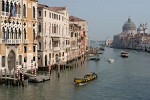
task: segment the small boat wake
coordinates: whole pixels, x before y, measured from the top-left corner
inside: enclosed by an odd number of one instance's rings
[[[86,84],[87,83],[78,83],[80,84],[76,84],[74,85],[82,86]]]

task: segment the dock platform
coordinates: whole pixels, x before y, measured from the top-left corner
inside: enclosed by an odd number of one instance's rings
[[[33,76],[29,77],[28,82],[35,83],[39,83],[50,80],[50,77],[48,76],[43,75],[39,75],[35,77]]]

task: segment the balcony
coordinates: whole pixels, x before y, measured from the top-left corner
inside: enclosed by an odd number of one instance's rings
[[[36,40],[34,40],[34,44],[38,44],[38,41]]]
[[[6,44],[21,44],[22,42],[22,40],[20,39],[1,39],[1,43]]]
[[[9,17],[10,15],[10,13],[8,12],[3,12],[2,10],[1,15],[4,17]],[[10,16],[13,17],[20,18],[21,17],[20,14],[16,14],[15,16]]]
[[[53,51],[59,51],[60,49],[60,47],[53,47]]]
[[[74,47],[76,46],[72,47],[71,46],[71,50],[74,50],[80,48],[78,47]]]
[[[70,45],[66,45],[66,48],[72,47]]]
[[[24,41],[24,44],[28,44],[29,42],[28,38],[27,40],[26,38]]]
[[[51,33],[51,37],[61,37],[61,34],[55,33]]]

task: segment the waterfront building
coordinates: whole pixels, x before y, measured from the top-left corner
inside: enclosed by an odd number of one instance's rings
[[[105,42],[106,47],[107,46],[111,46],[113,41],[112,39],[107,38]]]
[[[70,23],[69,25],[70,37],[69,42],[70,40],[70,47],[69,51],[71,51],[67,54],[69,54],[68,57],[69,60],[71,60],[75,58],[76,56],[76,58],[82,55],[80,55],[81,52],[81,48],[80,50],[81,45],[81,41],[80,30],[80,26],[79,26],[76,24]]]
[[[69,18],[70,28],[71,39],[70,39],[72,47],[74,46],[72,45],[76,45],[76,50],[77,51],[73,51],[77,53],[78,51],[79,53],[77,54],[83,55],[85,52],[87,48],[88,42],[87,34],[88,30],[88,22],[85,20],[74,16],[70,16]],[[79,48],[80,51],[77,50]],[[74,49],[73,47],[72,49]]]
[[[0,30],[1,28],[0,35],[0,69],[14,70],[17,64],[18,67],[25,67],[27,70],[31,68],[31,64],[34,63],[34,66],[37,66],[36,61],[37,63],[37,49],[36,51],[37,46],[36,41],[37,25],[37,1],[35,0],[1,0],[1,23]]]
[[[119,34],[114,36],[112,45],[114,46],[112,47],[121,48],[132,48],[132,39],[137,32],[136,31],[136,27],[133,21],[132,22],[130,16],[128,19],[124,24],[122,28],[122,32]]]
[[[47,66],[50,62],[50,64],[54,64],[63,63],[67,61],[67,57],[70,45],[69,41],[70,37],[69,32],[69,16],[68,11],[66,7],[50,7],[46,5],[40,4],[38,4],[38,40],[38,63],[39,67]]]
[[[133,23],[129,17],[127,23],[126,21],[122,28],[122,32],[119,34],[114,36],[113,43],[113,47],[117,48],[121,48],[132,49],[140,50],[144,49],[145,51],[145,48],[148,48],[146,44],[145,46],[146,41],[150,40],[149,39],[148,31],[147,26],[147,24],[140,24],[140,25],[137,29],[136,31],[136,27],[134,23],[134,21]]]

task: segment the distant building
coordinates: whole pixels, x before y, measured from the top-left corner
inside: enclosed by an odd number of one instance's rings
[[[113,41],[113,47],[118,48],[134,49],[142,50],[143,48],[145,51],[145,43],[148,39],[149,41],[150,35],[148,33],[147,24],[140,24],[140,25],[137,29],[136,31],[136,27],[134,23],[134,21],[133,23],[129,17],[127,23],[126,21],[122,28],[122,32],[119,34],[114,36]]]
[[[107,46],[111,46],[113,41],[112,39],[107,38],[105,42],[106,47]]]
[[[70,33],[71,31],[70,35],[71,33],[71,41],[73,42],[74,41],[75,43],[76,40],[76,43],[77,43],[79,47],[78,48],[80,49],[80,53],[84,54],[87,48],[88,42],[87,31],[88,33],[88,25],[87,21],[80,18],[74,16],[70,16],[69,19],[70,23],[69,21],[70,25],[74,25],[74,28],[78,29],[74,31],[73,32],[71,28]],[[79,38],[75,40],[75,41],[73,39],[73,37]]]

